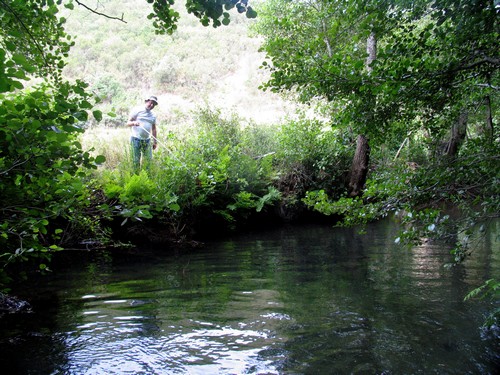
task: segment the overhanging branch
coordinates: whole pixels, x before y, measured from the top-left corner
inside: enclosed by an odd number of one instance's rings
[[[124,19],[124,14],[122,13],[121,17],[118,17],[110,16],[104,13],[99,12],[96,10],[91,8],[85,4],[79,1],[80,0],[75,0],[76,3],[81,6],[93,13],[106,18],[120,21],[126,23],[127,23]]]

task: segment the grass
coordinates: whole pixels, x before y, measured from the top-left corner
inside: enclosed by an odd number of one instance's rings
[[[81,142],[84,150],[88,150],[93,149],[92,153],[95,155],[103,155],[107,158],[104,164],[104,168],[109,169],[116,169],[124,160],[128,160],[130,156],[129,149],[130,129],[126,128],[95,127],[90,129],[89,129],[82,135]]]

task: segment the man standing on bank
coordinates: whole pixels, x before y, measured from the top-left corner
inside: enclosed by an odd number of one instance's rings
[[[151,96],[145,100],[145,106],[133,110],[129,117],[127,124],[127,126],[131,127],[131,151],[134,170],[138,173],[141,163],[141,155],[143,164],[146,164],[150,162],[152,158],[152,150],[156,149],[157,143],[156,117],[153,113],[152,110],[158,103],[156,96]]]

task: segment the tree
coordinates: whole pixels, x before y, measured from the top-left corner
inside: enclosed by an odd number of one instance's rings
[[[0,0],[0,15],[2,22],[0,60],[0,93],[10,92],[14,90],[23,88],[23,82],[27,81],[32,77],[49,77],[56,80],[60,78],[60,74],[64,64],[64,59],[67,55],[72,44],[71,39],[64,31],[63,26],[65,20],[57,18],[58,9],[55,0],[29,0],[25,1],[15,0]]]
[[[373,93],[366,89],[372,69],[371,64],[376,59],[376,33],[383,28],[383,19],[381,10],[375,7],[373,2],[347,1],[317,1],[299,2],[271,1],[263,6],[256,30],[266,37],[263,48],[271,60],[271,64],[264,63],[271,71],[271,79],[262,87],[276,91],[297,89],[300,101],[307,102],[317,97],[325,98],[332,106],[339,116],[345,116],[342,123],[353,128],[355,132],[374,134],[377,127],[374,111],[375,99]],[[350,174],[349,191],[351,196],[359,195],[365,182],[368,169],[369,154],[368,137],[360,134]],[[354,107],[349,111],[345,111],[349,106]]]
[[[291,2],[275,0],[267,2],[259,12],[258,32],[265,37],[263,48],[271,62],[264,62],[271,72],[271,78],[263,87],[276,91],[296,90],[301,100],[306,102],[316,97],[325,98],[331,106],[333,123],[337,126],[349,125],[376,140],[376,147],[388,142],[397,134],[425,134],[438,160],[410,172],[392,165],[397,173],[376,175],[360,199],[341,199],[337,202],[327,202],[322,191],[311,194],[311,207],[323,207],[325,212],[345,214],[344,223],[362,223],[401,208],[409,214],[402,220],[407,227],[402,236],[413,241],[423,238],[451,238],[455,245],[452,253],[458,262],[471,253],[469,241],[477,223],[499,216],[500,208],[498,181],[498,131],[495,127],[495,115],[498,111],[498,67],[499,7],[491,0],[464,1],[448,0],[426,1],[317,1]],[[443,202],[457,205],[464,215],[460,220],[447,222],[447,216],[430,208],[433,204],[442,206]],[[486,290],[486,294],[498,299],[498,281],[490,280],[473,294]],[[474,140],[474,130],[468,126],[475,122],[478,126],[478,136]],[[435,153],[435,146],[445,144],[441,153]],[[377,42],[377,50],[370,48],[374,36]],[[470,138],[467,147],[463,148],[468,133]],[[439,158],[447,155],[441,164]],[[474,115],[483,111],[487,115]],[[367,50],[363,55],[365,40]]]
[[[71,228],[76,224],[87,230],[84,220],[77,220],[89,203],[88,196],[89,192],[82,178],[84,171],[80,168],[92,168],[103,161],[101,157],[95,158],[81,148],[77,135],[83,131],[82,124],[87,119],[92,107],[90,95],[85,92],[86,84],[80,81],[72,84],[62,81],[61,70],[72,43],[70,38],[63,30],[64,19],[57,18],[58,9],[55,1],[47,0],[10,1],[0,0],[0,16],[2,23],[0,34],[0,239],[0,285],[5,281],[6,267],[20,260],[38,259],[40,269],[46,269],[47,257],[68,240]],[[100,112],[93,112],[96,117],[100,117]],[[34,84],[35,79],[43,83]]]
[[[498,12],[492,1],[385,1],[381,0],[365,1],[354,0],[291,2],[280,0],[272,0],[263,4],[256,31],[265,37],[263,48],[270,60],[264,64],[271,71],[271,78],[263,87],[274,91],[297,90],[301,100],[306,102],[315,97],[325,98],[331,104],[336,124],[350,124],[369,136],[387,138],[391,133],[391,123],[403,119],[408,125],[408,131],[423,124],[435,137],[443,134],[467,107],[475,106],[487,96],[496,96],[499,60],[497,56]],[[373,34],[377,38],[378,49],[376,58],[367,65],[366,43]]]
[[[262,86],[273,91],[296,91],[300,100],[307,102],[319,97],[325,99],[331,111],[331,122],[335,127],[349,126],[356,132],[370,138],[371,149],[386,150],[392,146],[397,156],[398,138],[417,134],[423,147],[428,147],[426,166],[397,168],[395,163],[390,164],[396,173],[372,174],[370,184],[360,197],[325,203],[324,194],[310,194],[323,200],[316,207],[327,207],[324,212],[345,214],[350,223],[365,222],[398,209],[421,211],[422,207],[445,202],[460,206],[464,213],[463,231],[471,231],[474,223],[498,215],[498,142],[491,142],[498,134],[494,119],[497,111],[499,79],[498,36],[498,7],[490,0],[464,1],[445,0],[395,1],[374,0],[370,1],[345,0],[331,1],[316,0],[297,2],[271,0],[262,5],[256,31],[264,37],[263,49],[269,58],[263,65],[271,72],[271,79]],[[408,237],[417,238],[434,234],[414,228],[434,228],[442,223],[442,216],[431,210],[432,214],[421,212],[407,223],[414,231]],[[480,212],[475,212],[474,203],[483,202]],[[351,193],[359,189],[359,184],[351,183]],[[463,258],[464,250],[457,250],[457,259]],[[469,124],[476,124],[479,130],[471,129]],[[467,135],[476,138],[465,141]]]
[[[389,100],[397,105],[392,107],[401,114],[393,114],[390,118],[419,119],[418,127],[423,123],[426,130],[434,139],[442,139],[452,129],[449,142],[455,144],[457,124],[462,128],[461,133],[465,133],[467,113],[471,113],[485,101],[484,97],[497,96],[498,86],[493,82],[498,81],[498,70],[499,62],[495,45],[498,34],[498,10],[491,1],[422,1],[420,9],[406,15],[402,14],[401,23],[396,25],[388,36],[382,54],[384,59],[378,59],[375,65],[376,74],[384,79],[383,87]],[[399,56],[399,59],[389,59],[391,55]],[[452,147],[456,156],[459,150]]]

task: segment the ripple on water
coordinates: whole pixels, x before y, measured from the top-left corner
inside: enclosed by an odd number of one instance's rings
[[[200,321],[199,329],[185,332],[161,332],[155,337],[130,334],[132,330],[108,327],[108,333],[102,333],[100,325],[90,325],[79,328],[85,331],[72,333],[66,340],[69,350],[67,354],[73,367],[79,369],[78,373],[95,374],[103,373],[110,374],[151,374],[172,373],[207,374],[214,373],[221,374],[262,373],[271,374],[278,373],[270,359],[263,359],[259,353],[266,349],[268,335],[264,332],[229,327],[209,326]],[[134,321],[142,317],[122,318],[117,321]]]

